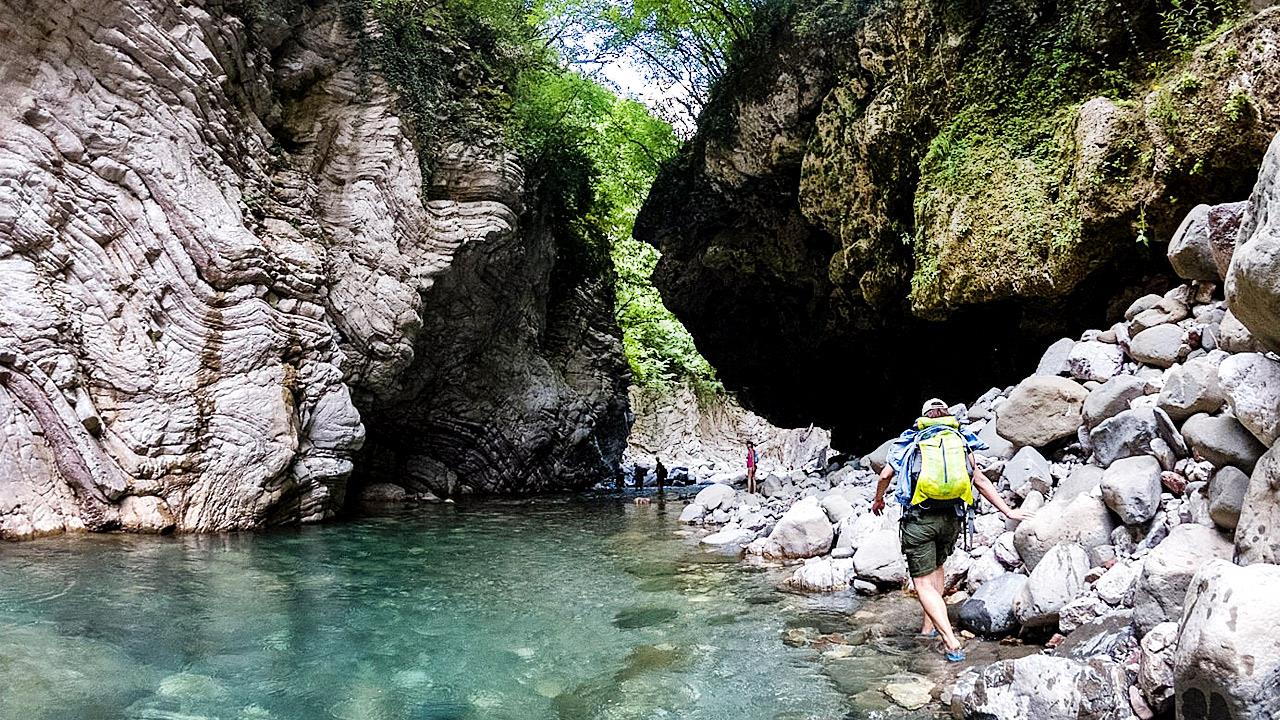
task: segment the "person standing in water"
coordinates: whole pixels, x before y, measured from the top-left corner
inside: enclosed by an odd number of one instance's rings
[[[873,514],[880,515],[885,509],[885,493],[891,481],[898,476],[895,498],[902,506],[900,542],[924,617],[921,633],[927,636],[939,634],[946,646],[946,659],[951,662],[965,660],[965,654],[950,624],[943,595],[945,588],[944,562],[954,549],[957,537],[974,501],[974,488],[1007,518],[1021,521],[1034,517],[1030,511],[1010,509],[978,467],[973,451],[988,449],[986,444],[962,428],[943,400],[933,398],[924,404],[921,417],[895,441],[879,480],[871,507]]]
[[[747,446],[746,462],[747,472],[747,492],[753,495],[756,491],[756,484],[755,479],[758,460],[758,456],[753,442],[748,441]]]
[[[655,475],[656,479],[657,493],[660,498],[663,496],[668,474],[668,470],[659,458],[655,458],[656,462]]]

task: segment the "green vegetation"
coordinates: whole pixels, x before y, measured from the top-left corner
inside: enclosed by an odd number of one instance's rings
[[[688,380],[703,388],[718,388],[713,370],[698,353],[689,334],[664,306],[649,277],[657,260],[657,251],[630,238],[633,222],[661,165],[675,155],[679,143],[670,125],[636,101],[625,99],[569,67],[633,51],[652,58],[654,70],[684,77],[697,66],[701,83],[713,78],[722,39],[700,44],[701,54],[691,60],[680,55],[688,46],[680,28],[716,26],[731,21],[719,13],[719,0],[636,0],[623,6],[596,0],[346,0],[343,12],[347,27],[359,36],[366,62],[377,67],[397,91],[427,177],[432,172],[440,138],[499,140],[518,154],[524,167],[527,187],[542,220],[557,239],[558,256],[550,301],[553,305],[584,282],[603,277],[613,280],[625,352],[637,384],[652,385]],[[596,58],[584,58],[588,41],[596,43]],[[364,29],[371,18],[382,32],[370,35]]]

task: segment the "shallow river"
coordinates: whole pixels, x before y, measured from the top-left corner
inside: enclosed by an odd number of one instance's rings
[[[934,674],[940,661],[911,635],[917,616],[901,596],[859,606],[851,595],[812,599],[775,590],[783,574],[703,552],[675,520],[681,506],[634,506],[614,497],[438,506],[326,526],[217,536],[79,536],[0,546],[0,720],[196,720],[347,720],[667,718],[725,720],[934,716],[889,707],[881,689],[901,669]],[[844,632],[861,644],[794,647],[783,641],[805,627],[807,634]]]

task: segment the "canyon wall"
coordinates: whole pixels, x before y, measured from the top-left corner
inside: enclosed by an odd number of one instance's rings
[[[930,396],[966,397],[1033,369],[1044,342],[1114,320],[1133,298],[1171,283],[1162,247],[1192,204],[1230,201],[1246,195],[1268,142],[1280,124],[1280,9],[1256,2],[1222,23],[1218,32],[1169,30],[1178,12],[1203,12],[1165,3],[1054,2],[1050,0],[986,3],[898,0],[881,4],[801,2],[753,45],[743,47],[700,118],[698,134],[656,184],[636,225],[636,236],[663,251],[654,281],[727,385],[751,408],[778,424],[831,426],[837,448],[857,447],[885,435]]]
[[[377,34],[377,26],[354,27],[336,3],[297,4],[288,13],[244,18],[242,6],[219,2],[14,0],[0,10],[0,329],[0,537],[19,538],[79,529],[218,530],[330,518],[343,508],[353,470],[446,494],[583,487],[617,471],[629,423],[625,372],[608,273],[559,273],[557,239],[545,220],[545,204],[517,158],[497,140],[439,138],[433,172],[426,179],[393,90],[361,51],[361,34]]]

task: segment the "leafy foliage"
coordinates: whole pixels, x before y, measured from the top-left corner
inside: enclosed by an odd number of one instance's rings
[[[594,0],[349,0],[344,10],[348,26],[361,37],[366,56],[395,87],[417,142],[426,175],[432,171],[432,154],[441,136],[497,138],[521,156],[529,192],[536,195],[543,222],[557,239],[558,255],[552,293],[568,293],[588,278],[613,278],[624,347],[636,382],[650,385],[686,379],[708,386],[715,385],[714,373],[695,348],[691,336],[664,306],[649,278],[658,252],[630,238],[633,221],[661,165],[674,155],[679,144],[671,126],[636,101],[620,98],[603,85],[568,68],[575,57],[562,55],[571,38],[594,32],[608,53],[627,45],[670,57],[691,23],[708,22],[711,0],[640,0],[624,5]],[[373,37],[362,30],[371,16],[382,32]]]

